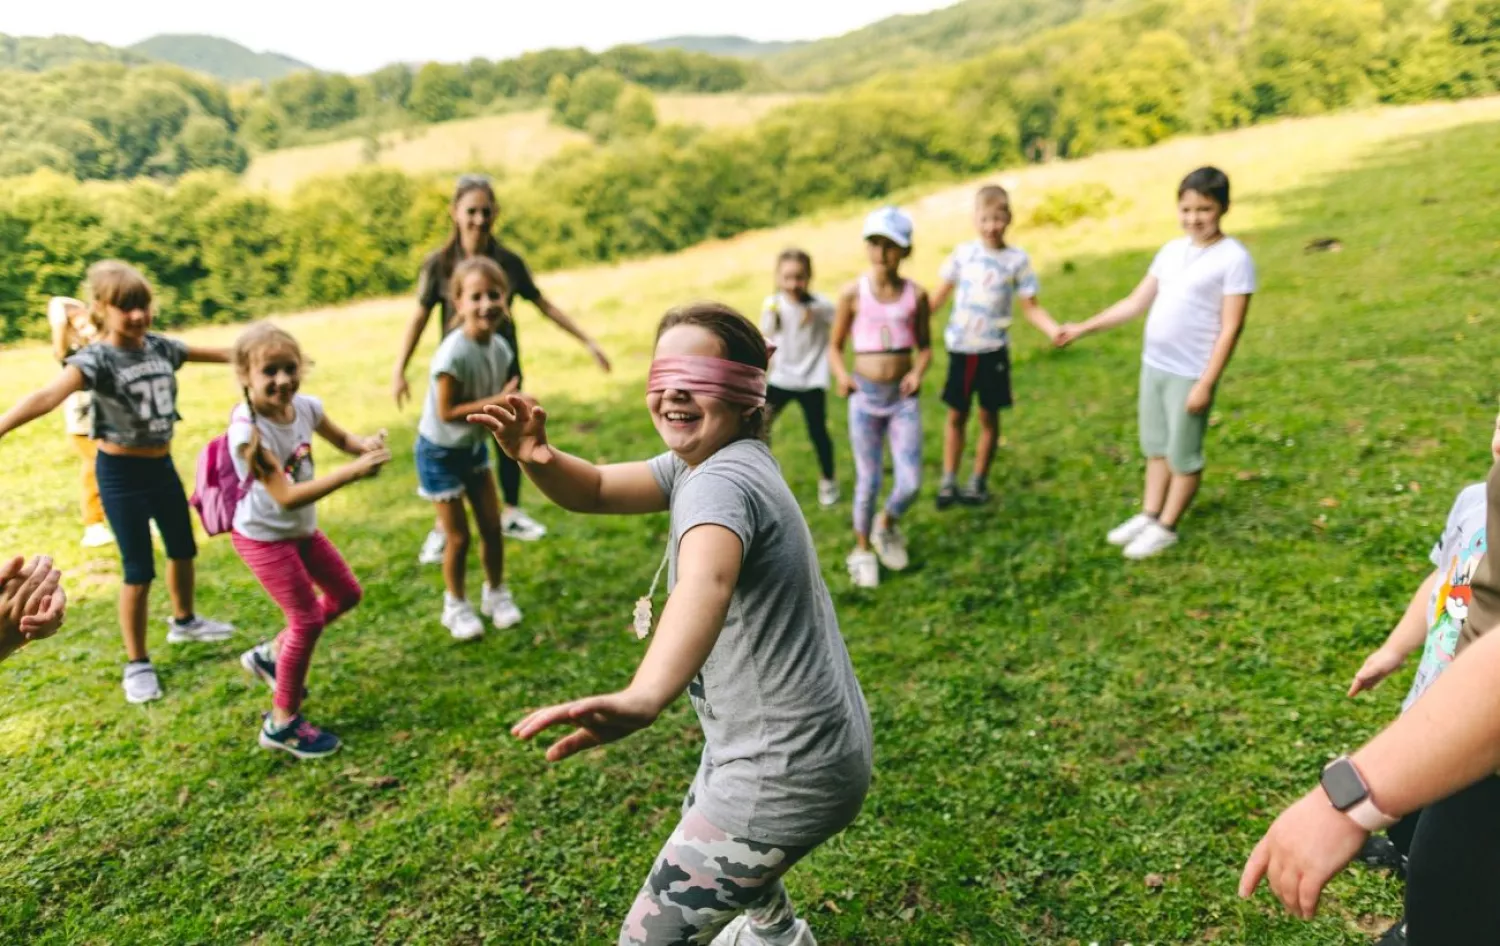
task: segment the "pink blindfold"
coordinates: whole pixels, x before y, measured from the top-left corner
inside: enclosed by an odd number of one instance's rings
[[[727,402],[750,407],[764,406],[766,400],[767,384],[765,370],[729,360],[705,356],[662,356],[652,362],[648,383],[648,393],[658,393],[670,389],[682,390],[717,398]]]

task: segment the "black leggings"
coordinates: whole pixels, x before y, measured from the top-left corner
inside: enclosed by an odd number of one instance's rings
[[[187,498],[171,457],[151,458],[112,455],[101,450],[96,453],[95,469],[101,500],[121,557],[124,583],[131,585],[147,585],[155,579],[154,554],[149,525],[154,519],[161,534],[168,558],[174,560],[192,560],[197,552]]]
[[[1408,946],[1476,946],[1500,942],[1500,777],[1492,776],[1423,810],[1417,826],[1408,863],[1406,906]]]
[[[519,464],[497,448],[497,477],[499,481],[504,503],[509,506],[518,506],[520,490],[523,474]]]
[[[774,419],[791,401],[797,402],[803,411],[809,434],[817,455],[823,479],[832,479],[834,475],[833,446],[827,427],[826,390],[821,388],[801,391],[796,391],[768,386],[767,399]]]

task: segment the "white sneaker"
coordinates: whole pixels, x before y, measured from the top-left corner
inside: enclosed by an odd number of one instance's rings
[[[163,695],[154,666],[149,661],[141,664],[127,663],[123,675],[123,687],[127,701],[134,704],[139,704],[161,699]]]
[[[1124,549],[1124,556],[1129,559],[1140,560],[1152,557],[1164,551],[1177,543],[1178,537],[1176,532],[1153,521]]]
[[[442,618],[442,625],[448,629],[455,640],[468,641],[482,637],[484,633],[483,623],[467,600],[445,600]]]
[[[871,542],[881,563],[893,571],[902,571],[908,567],[909,559],[906,541],[896,525],[892,524],[886,529],[875,528],[871,536]]]
[[[167,619],[168,630],[167,639],[168,643],[203,642],[217,642],[226,640],[233,636],[235,629],[232,625],[197,616],[186,625],[179,624],[175,619]]]
[[[756,934],[750,923],[748,915],[743,913],[738,916],[712,940],[711,946],[764,946],[766,941]],[[816,946],[816,941],[806,922],[799,918],[794,921],[794,937],[790,942],[792,946]]]
[[[849,556],[846,562],[851,579],[856,587],[865,588],[876,588],[879,584],[879,563],[873,551],[856,549]]]
[[[515,603],[511,591],[503,583],[497,590],[485,585],[482,593],[480,613],[491,618],[496,628],[503,630],[514,626],[522,620],[522,613]]]
[[[1136,538],[1150,525],[1156,522],[1156,518],[1144,513],[1139,513],[1110,531],[1107,535],[1107,540],[1110,544],[1121,547],[1127,546]]]
[[[502,530],[505,537],[522,541],[535,541],[547,535],[547,528],[528,515],[525,511],[518,508],[506,509],[502,514]]]
[[[439,564],[443,563],[446,546],[446,535],[442,530],[434,528],[428,534],[424,540],[420,550],[418,558],[419,564],[428,565]]]
[[[831,507],[838,503],[840,498],[840,490],[838,484],[835,480],[820,480],[818,487],[818,501],[823,508]]]
[[[115,537],[107,523],[96,523],[85,528],[81,542],[83,548],[96,548],[114,544]]]

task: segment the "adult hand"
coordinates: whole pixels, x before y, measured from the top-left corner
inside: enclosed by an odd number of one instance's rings
[[[468,414],[468,422],[480,424],[489,430],[505,454],[521,464],[546,463],[552,459],[552,452],[546,437],[546,412],[534,397],[524,394],[511,394],[501,403],[484,406],[483,413]]]
[[[50,592],[42,598],[40,608],[36,614],[28,615],[22,618],[20,630],[28,642],[52,637],[61,627],[64,621],[66,606],[66,593],[57,581],[53,581]]]
[[[410,388],[403,372],[399,372],[393,377],[391,390],[398,409],[401,409],[406,401],[410,400]]]
[[[52,608],[51,597],[59,591],[61,573],[52,568],[52,560],[46,556],[36,556],[29,563],[18,557],[0,566],[0,639],[12,640],[19,635],[24,635],[27,627],[37,626],[38,622],[26,620],[41,615],[50,615]]]
[[[1385,645],[1370,654],[1355,675],[1347,695],[1352,698],[1363,690],[1372,690],[1389,675],[1401,667],[1405,660],[1404,655]]]
[[[1189,392],[1186,402],[1186,410],[1191,414],[1200,415],[1206,412],[1212,403],[1213,393],[1213,386],[1200,380]]]
[[[590,697],[534,711],[512,728],[512,734],[519,739],[528,740],[551,726],[568,725],[576,727],[572,732],[551,745],[546,752],[547,761],[556,762],[582,751],[619,740],[652,724],[660,712],[650,701],[627,691]]]
[[[1365,841],[1368,834],[1347,816],[1333,808],[1322,789],[1315,788],[1283,812],[1273,823],[1252,853],[1243,871],[1238,891],[1241,898],[1249,899],[1263,878],[1290,914],[1310,920],[1316,913],[1321,893],[1327,882],[1353,859]]]

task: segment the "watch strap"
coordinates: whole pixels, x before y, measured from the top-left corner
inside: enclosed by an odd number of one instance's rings
[[[1395,824],[1399,819],[1388,815],[1377,807],[1368,796],[1343,813],[1366,831],[1372,833],[1386,829]]]

